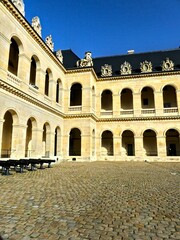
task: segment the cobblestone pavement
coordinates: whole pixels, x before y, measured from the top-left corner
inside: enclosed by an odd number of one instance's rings
[[[57,165],[53,165],[52,169],[39,170],[32,172],[28,171],[25,173],[14,173],[10,176],[4,176],[0,175],[0,233],[4,240],[27,240],[31,239],[46,240],[79,240],[86,239],[99,240],[124,239],[128,240],[135,239],[137,240],[180,239],[180,227],[179,196],[180,164],[176,163],[115,162],[98,162],[86,163],[70,162]]]

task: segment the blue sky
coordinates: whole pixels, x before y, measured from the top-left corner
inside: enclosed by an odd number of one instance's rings
[[[39,16],[42,27],[42,37],[44,40],[46,36],[51,34],[54,42],[54,46],[55,50],[72,49],[80,58],[84,57],[84,51],[92,51],[93,57],[107,56],[112,55],[126,54],[127,50],[134,49],[136,53],[160,50],[164,50],[178,48],[180,45],[180,0],[138,0],[76,0],[53,0],[49,1],[39,0],[24,0],[25,6],[26,18],[31,24],[31,19],[35,16]]]

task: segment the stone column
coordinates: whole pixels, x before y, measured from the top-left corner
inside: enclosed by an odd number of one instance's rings
[[[101,93],[98,93],[96,97],[96,114],[98,117],[101,116]]]
[[[163,102],[163,92],[156,92],[158,91],[154,92],[155,106],[156,115],[158,116],[162,116],[163,114],[163,107],[164,109]]]
[[[92,96],[91,98],[92,94],[92,89],[88,87],[84,88],[82,88],[82,112],[90,112],[92,107]]]
[[[41,129],[35,128],[37,129],[32,129],[32,148],[33,152],[32,153],[32,157],[42,157],[44,155],[43,150],[42,138],[43,134],[43,130]]]
[[[26,139],[26,133],[27,125],[17,125],[13,124],[12,142],[11,150],[12,150],[11,154],[11,158],[23,158],[25,155]]]
[[[52,79],[49,81],[49,98],[54,102],[56,102],[56,81]]]
[[[116,94],[113,94],[113,117],[119,117],[120,115],[120,96],[117,92]]]
[[[22,53],[20,54],[19,55],[18,71],[18,76],[22,81],[24,89],[25,88],[29,87],[30,74],[31,60],[26,54]]]
[[[43,96],[44,94],[45,80],[45,73],[46,75],[45,71],[40,68],[37,68],[36,75],[36,85],[39,89],[39,91]]]
[[[176,90],[176,94],[177,102],[178,113],[180,114],[180,90]]]
[[[87,157],[91,156],[91,145],[90,136],[88,133],[87,135],[83,134],[81,136],[81,157],[87,158]]]
[[[134,115],[135,117],[139,117],[141,114],[141,93],[133,93],[133,105]]]
[[[5,36],[0,33],[0,46],[4,46],[0,48],[0,75],[1,79],[6,80],[7,76],[8,67],[9,57],[9,53],[11,41],[5,37]]]
[[[70,159],[69,154],[69,133],[62,136],[62,138],[63,142],[62,140],[62,156],[68,159],[69,157]]]
[[[113,143],[114,152],[114,156],[116,160],[120,160],[121,153],[120,149],[121,143],[120,136],[114,136]]]
[[[55,133],[53,132],[47,132],[46,139],[46,151],[50,152],[49,153],[49,157],[54,157],[54,147],[55,137]]]
[[[134,140],[135,140],[134,144],[135,148],[135,156],[137,160],[143,160],[143,161],[147,159],[145,159],[146,157],[145,152],[143,146],[143,136],[136,136]]]
[[[158,153],[158,157],[163,158],[167,156],[166,145],[166,137],[164,136],[157,136],[157,143]]]

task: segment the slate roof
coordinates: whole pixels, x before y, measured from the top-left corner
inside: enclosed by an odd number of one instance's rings
[[[142,53],[137,53],[121,55],[113,56],[101,57],[93,58],[93,67],[98,77],[101,77],[101,66],[103,66],[107,64],[112,66],[112,76],[120,76],[120,67],[125,61],[131,64],[132,70],[132,75],[141,73],[140,67],[140,63],[146,61],[147,59],[147,61],[152,63],[153,68],[152,72],[161,72],[162,70],[162,62],[168,58],[173,61],[174,65],[174,70],[180,70],[180,48],[177,48],[177,49],[161,51],[148,52]],[[65,50],[63,51],[62,52],[64,61],[63,65],[64,65],[66,69],[77,69],[76,64],[77,60],[81,59],[71,50]]]
[[[72,69],[77,68],[76,65],[76,63],[80,58],[70,49],[66,50],[62,50],[63,60],[63,64],[66,69]]]

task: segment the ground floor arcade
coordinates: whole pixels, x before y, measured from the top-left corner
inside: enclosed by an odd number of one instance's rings
[[[14,109],[8,109],[3,115],[3,117],[0,121],[0,139],[1,145],[0,154],[2,158],[47,157],[55,157],[59,159],[74,160],[134,160],[144,160],[148,159],[155,160],[166,160],[173,159],[180,160],[180,124],[172,121],[166,121],[163,125],[161,121],[153,121],[144,123],[132,121],[128,123],[118,122],[105,123],[107,122],[98,123],[89,119],[78,119],[64,120],[59,123],[58,117],[55,122],[54,118],[38,123],[38,118],[32,117],[22,119]]]

